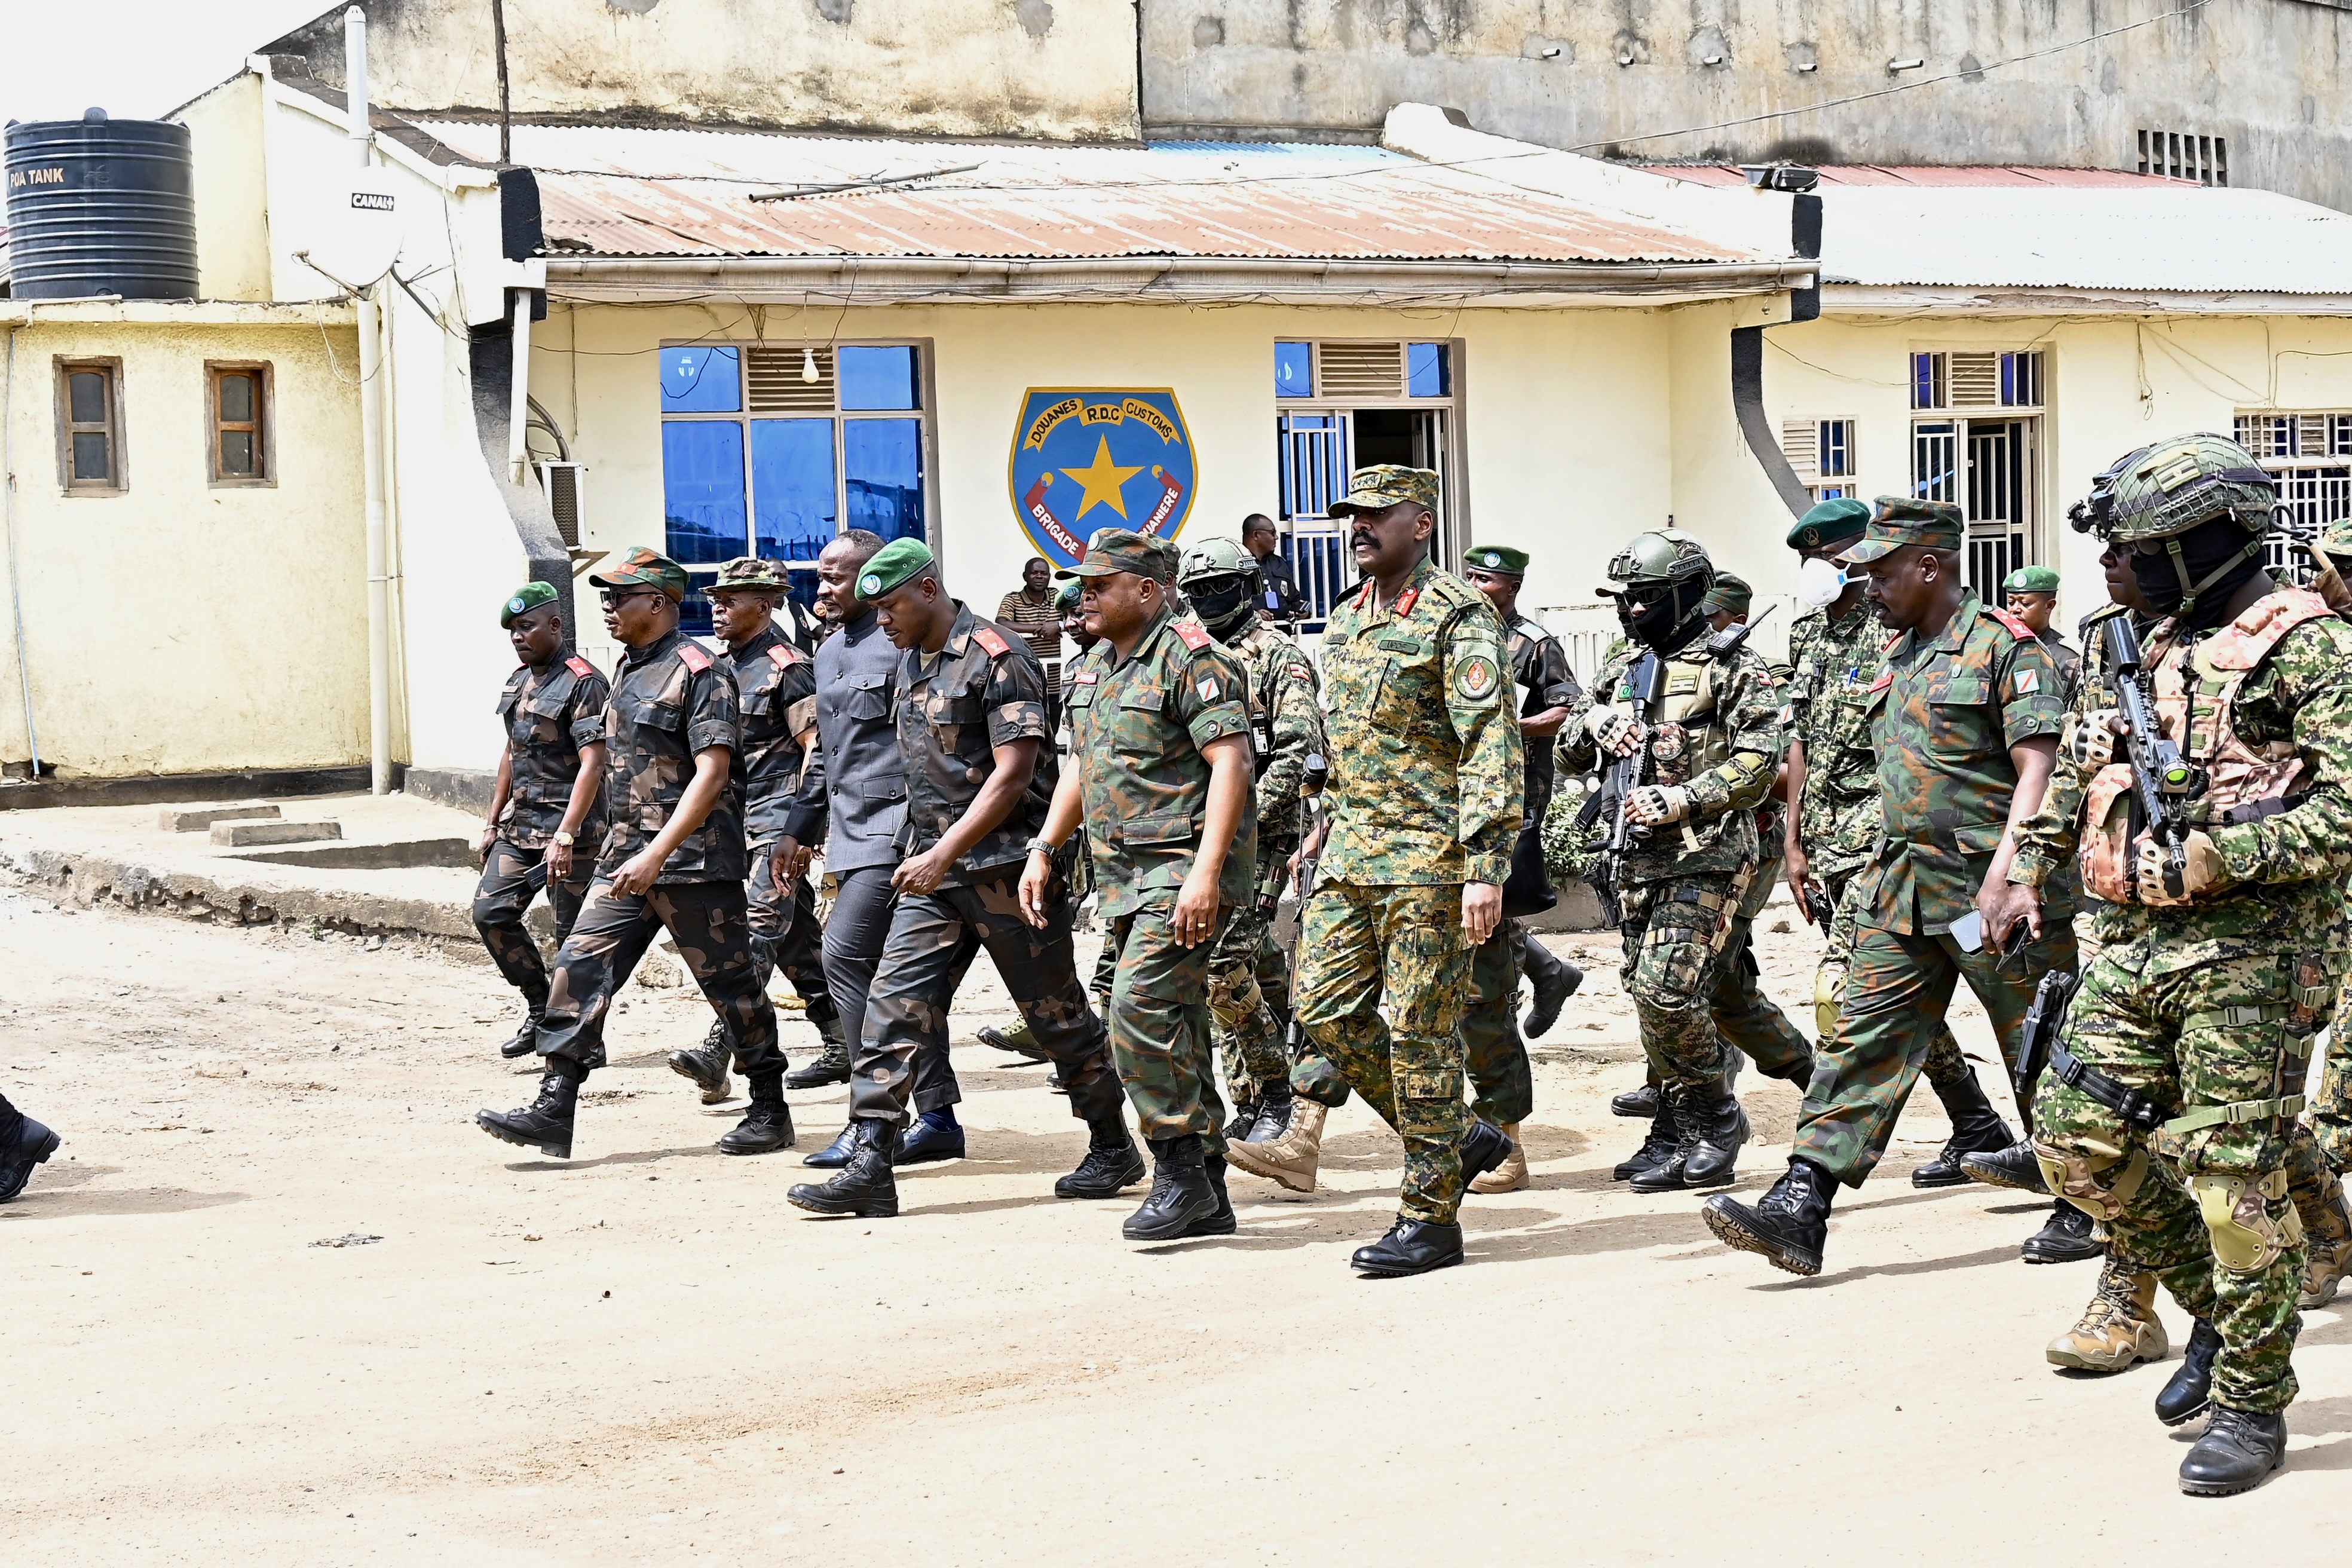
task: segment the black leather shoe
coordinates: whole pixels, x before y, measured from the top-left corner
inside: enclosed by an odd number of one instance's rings
[[[1246,1142],[1250,1139],[1258,1120],[1259,1107],[1256,1101],[1236,1104],[1234,1113],[1221,1131],[1226,1142]]]
[[[2029,1139],[2021,1137],[2000,1149],[1986,1152],[1965,1152],[1958,1159],[1959,1167],[1971,1180],[1990,1185],[2050,1196],[2049,1191]]]
[[[1281,1089],[1269,1089],[1262,1097],[1258,1104],[1256,1119],[1244,1141],[1255,1143],[1269,1143],[1278,1141],[1288,1129],[1297,1100],[1285,1085]]]
[[[1234,1235],[1237,1228],[1237,1221],[1229,1201],[1226,1185],[1227,1164],[1221,1155],[1204,1155],[1203,1173],[1215,1197],[1216,1208],[1211,1215],[1196,1222],[1182,1233],[1187,1237]]]
[[[1990,1155],[2013,1147],[2020,1140],[1992,1107],[1972,1070],[1964,1080],[1949,1085],[1931,1084],[1950,1121],[1953,1134],[1936,1158],[1914,1171],[1910,1179],[1914,1188],[1933,1189],[1967,1185],[1973,1178],[1961,1165],[1961,1158],[1968,1154]],[[2026,1159],[2032,1161],[2030,1143],[2024,1150]]]
[[[1533,988],[1532,1003],[1522,1026],[1524,1035],[1529,1038],[1540,1038],[1557,1021],[1567,1001],[1580,986],[1584,976],[1582,969],[1564,961],[1554,973],[1537,977]]]
[[[1513,1148],[1512,1140],[1499,1129],[1475,1115],[1461,1145],[1460,1160],[1465,1191],[1476,1177],[1498,1167],[1509,1157]]]
[[[858,1122],[854,1119],[846,1121],[833,1142],[824,1149],[803,1158],[803,1166],[823,1169],[838,1169],[846,1165],[856,1147]]]
[[[1655,1119],[1664,1102],[1661,1087],[1654,1083],[1646,1083],[1636,1089],[1618,1094],[1612,1099],[1610,1108],[1612,1115],[1624,1118]]]
[[[543,1016],[547,997],[541,994],[535,997],[526,995],[527,1018],[516,1035],[499,1047],[500,1056],[507,1059],[516,1059],[533,1053],[536,1047],[536,1034]]]
[[[1721,1194],[1709,1198],[1702,1206],[1702,1217],[1714,1235],[1727,1247],[1761,1255],[1775,1267],[1801,1277],[1820,1274],[1826,1239],[1826,1222],[1835,1190],[1835,1180],[1825,1171],[1804,1159],[1793,1159],[1788,1170],[1752,1208]]]
[[[1679,1130],[1672,1108],[1669,1104],[1662,1108],[1658,1116],[1654,1119],[1643,1143],[1632,1156],[1612,1168],[1612,1179],[1623,1182],[1672,1161],[1679,1146]]]
[[[788,1089],[803,1090],[849,1082],[852,1066],[848,1047],[842,1034],[839,1021],[836,1017],[816,1026],[824,1044],[822,1054],[816,1061],[785,1075],[784,1085]]]
[[[2157,1397],[2154,1407],[2156,1415],[2167,1427],[2182,1425],[2207,1410],[2210,1403],[2213,1362],[2223,1341],[2209,1320],[2195,1320],[2181,1363]]]
[[[2252,1489],[2284,1463],[2287,1436],[2283,1413],[2255,1414],[2215,1405],[2207,1429],[2185,1457],[2178,1474],[2181,1491],[2193,1496],[2229,1496]]]
[[[731,1097],[731,1084],[729,1074],[733,1054],[722,1023],[715,1019],[702,1047],[672,1052],[667,1060],[672,1070],[698,1084],[701,1104],[720,1104]]]
[[[1441,1225],[1399,1217],[1381,1240],[1357,1250],[1351,1257],[1351,1267],[1370,1278],[1409,1277],[1456,1265],[1463,1261],[1463,1234],[1459,1224]]]
[[[823,1215],[854,1215],[860,1218],[896,1217],[899,1208],[892,1166],[898,1133],[887,1120],[869,1118],[856,1121],[855,1144],[848,1163],[825,1183],[795,1184],[787,1191],[787,1201],[798,1207]]]
[[[1738,1099],[1727,1095],[1693,1118],[1696,1136],[1684,1160],[1683,1185],[1688,1188],[1703,1188],[1731,1184],[1738,1153],[1752,1135],[1752,1128]]]
[[[737,1127],[720,1137],[715,1145],[721,1153],[731,1155],[751,1155],[770,1153],[792,1147],[796,1140],[790,1110],[782,1097],[781,1076],[752,1082],[748,1114]]]
[[[551,1068],[542,1076],[539,1096],[530,1106],[498,1113],[486,1109],[478,1112],[477,1123],[492,1135],[509,1142],[538,1149],[541,1153],[556,1158],[571,1157],[579,1081]]]
[[[1116,1197],[1123,1189],[1144,1180],[1149,1171],[1124,1122],[1123,1113],[1115,1113],[1092,1126],[1089,1148],[1076,1169],[1057,1180],[1052,1191],[1056,1197],[1067,1199],[1107,1199]]]
[[[1153,1186],[1143,1205],[1122,1224],[1122,1234],[1127,1240],[1147,1242],[1178,1239],[1189,1234],[1196,1224],[1218,1213],[1218,1198],[1206,1175],[1202,1139],[1198,1133],[1150,1141],[1154,1163]]]
[[[27,1184],[35,1166],[47,1162],[60,1145],[59,1136],[47,1126],[19,1113],[16,1131],[4,1142],[0,1142],[0,1204],[17,1197]]]
[[[2095,1238],[2091,1216],[2063,1199],[2057,1199],[2044,1227],[2021,1244],[2021,1255],[2027,1263],[2046,1264],[2084,1261],[2105,1258],[2105,1246]]]
[[[918,1118],[899,1141],[895,1163],[901,1165],[943,1162],[962,1159],[966,1152],[964,1133],[961,1126],[940,1127],[923,1118]]]

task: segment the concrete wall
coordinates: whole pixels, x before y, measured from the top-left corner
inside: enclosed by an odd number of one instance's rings
[[[1097,141],[1137,135],[1135,10],[1122,0],[505,0],[511,109],[518,117],[589,118],[625,124],[690,123]],[[488,0],[367,0],[373,98],[390,110],[493,112],[499,101]],[[341,5],[264,51],[304,56],[313,75],[339,88],[343,80]]]
[[[291,309],[75,304],[28,309],[0,304],[0,335],[15,325],[14,373],[4,412],[16,472],[13,526],[32,703],[43,761],[61,773],[101,776],[349,765],[367,760],[368,719],[362,486],[357,445],[356,346],[347,306]],[[60,357],[120,358],[126,492],[109,496],[65,495],[57,456],[56,362]],[[210,482],[205,362],[266,360],[273,368],[277,484],[268,488],[218,488]],[[0,625],[0,761],[20,765],[30,757],[13,626]]]
[[[266,163],[263,153],[265,84],[260,75],[245,72],[185,108],[180,117],[192,132],[200,296],[209,300],[255,301],[272,299]]]
[[[2025,5],[1928,0],[1896,5],[1816,0],[1615,0],[1604,5],[1547,0],[1143,0],[1144,120],[1153,134],[1375,133],[1387,109],[1402,100],[1456,105],[1483,131],[1632,158],[1922,164],[2000,163],[2133,169],[2140,128],[2227,137],[2231,183],[2275,189],[2340,208],[2352,208],[2352,141],[2342,97],[2352,10],[2310,0],[2220,0],[2177,17],[2170,0],[2040,0]],[[1960,79],[1812,114],[1782,111],[1941,75]],[[2015,67],[1997,63],[2152,17],[2166,19]],[[1653,134],[1769,114],[1760,122],[1675,135]],[[1924,59],[1918,71],[1889,73],[1891,60]]]

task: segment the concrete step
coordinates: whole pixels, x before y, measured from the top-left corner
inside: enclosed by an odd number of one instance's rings
[[[278,820],[282,814],[277,805],[250,802],[189,807],[164,807],[159,815],[159,826],[163,831],[176,833],[205,830],[220,822],[247,820]]]
[[[233,847],[308,842],[342,837],[341,825],[334,821],[299,821],[267,820],[261,821],[226,821],[215,823],[209,831],[214,845]]]

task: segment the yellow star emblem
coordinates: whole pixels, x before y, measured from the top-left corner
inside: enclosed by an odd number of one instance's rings
[[[1086,468],[1061,468],[1060,472],[1076,480],[1083,487],[1083,498],[1074,521],[1083,521],[1090,508],[1098,502],[1108,505],[1124,520],[1128,517],[1123,503],[1122,486],[1126,480],[1142,470],[1140,466],[1125,468],[1115,466],[1108,452],[1107,437],[1099,437],[1097,453],[1091,466]]]

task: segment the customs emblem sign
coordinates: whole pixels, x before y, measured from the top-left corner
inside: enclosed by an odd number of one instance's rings
[[[1084,556],[1086,541],[1100,529],[1117,526],[1172,541],[1178,535],[1192,503],[1196,473],[1192,437],[1171,389],[1031,388],[1023,401],[1009,456],[1009,489],[1016,518],[1040,553],[1058,567],[1073,566]]]

